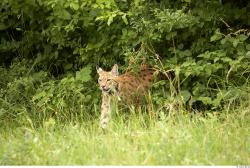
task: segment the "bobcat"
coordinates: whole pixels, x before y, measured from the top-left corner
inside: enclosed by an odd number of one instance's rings
[[[118,70],[118,66],[116,63],[112,68],[112,70],[108,72],[109,71],[105,71],[101,68],[97,67],[97,73],[99,74],[99,78],[98,80],[99,86],[102,91],[101,117],[100,118],[100,126],[104,129],[106,128],[110,118],[111,107],[111,103],[113,103],[114,99],[112,98],[116,98],[121,101],[127,104],[132,104],[140,102],[141,98],[147,93],[147,91],[150,87],[153,81],[154,71],[145,67],[141,68],[140,72],[136,74],[137,73],[128,72],[124,74],[120,75],[119,76]]]

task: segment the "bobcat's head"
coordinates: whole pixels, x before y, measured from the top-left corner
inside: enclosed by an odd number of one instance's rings
[[[110,71],[105,71],[101,68],[100,67],[96,67],[97,72],[99,75],[98,81],[100,89],[104,92],[111,94],[112,93],[116,92],[118,89],[118,84],[115,80],[116,77],[118,77],[118,66],[116,63],[112,68],[112,70]]]

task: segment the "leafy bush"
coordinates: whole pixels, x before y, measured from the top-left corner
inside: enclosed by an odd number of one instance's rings
[[[153,99],[158,105],[166,104],[171,99],[179,97],[184,104],[190,101],[194,108],[200,108],[199,104],[206,108],[222,108],[228,104],[238,105],[241,100],[248,99],[249,91],[249,60],[250,55],[249,28],[250,23],[248,18],[250,3],[243,1],[236,2],[232,1],[221,1],[213,0],[205,2],[184,0],[172,1],[168,0],[146,1],[133,0],[129,1],[102,0],[90,1],[69,0],[65,1],[51,0],[26,0],[22,1],[10,0],[2,0],[0,8],[0,32],[1,42],[0,46],[1,108],[1,115],[3,112],[16,115],[21,108],[27,111],[40,111],[59,116],[75,114],[79,114],[83,107],[86,114],[93,114],[95,105],[99,100],[99,94],[96,84],[95,66],[99,65],[108,69],[116,62],[120,65],[121,71],[125,71],[128,66],[137,64],[144,59],[152,66],[156,66],[162,72],[173,71],[176,77],[170,82],[161,82],[155,85]]]
[[[93,104],[97,104],[98,99],[92,96],[96,94],[96,90],[89,90],[88,87],[92,84],[90,75],[91,71],[90,67],[86,67],[76,72],[76,76],[66,76],[59,80],[51,78],[47,73],[42,71],[30,73],[30,68],[22,64],[26,61],[22,61],[15,64],[13,64],[10,69],[9,72],[13,74],[12,79],[5,83],[4,88],[0,90],[0,103],[1,109],[0,117],[3,118],[16,119],[20,120],[20,116],[24,118],[24,120],[28,118],[43,120],[50,117],[55,117],[62,121],[69,120],[74,120],[78,118],[75,116],[82,116],[82,120],[91,114],[91,109]],[[89,82],[83,88],[83,82]],[[4,73],[5,75],[9,73],[5,69]],[[9,79],[11,77],[9,74]]]

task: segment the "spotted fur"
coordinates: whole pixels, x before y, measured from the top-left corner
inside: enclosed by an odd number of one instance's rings
[[[105,129],[110,119],[111,107],[112,102],[113,104],[114,98],[115,98],[127,104],[132,104],[140,102],[141,98],[146,94],[152,83],[153,79],[153,75],[154,71],[143,67],[139,73],[134,73],[130,72],[124,73],[126,74],[119,75],[118,71],[118,67],[115,63],[111,71],[105,71],[100,68],[97,68],[97,72],[99,75],[98,81],[100,89],[102,90],[102,95],[101,114],[100,123],[101,127]]]

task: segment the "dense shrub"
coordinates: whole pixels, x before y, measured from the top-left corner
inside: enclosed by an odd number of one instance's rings
[[[119,63],[122,72],[130,65],[138,65],[142,59],[146,59],[151,66],[156,66],[162,71],[172,70],[175,74],[170,90],[171,94],[161,94],[159,86],[167,83],[155,85],[156,90],[154,99],[157,104],[164,104],[169,97],[180,96],[184,104],[189,100],[191,95],[194,106],[201,103],[203,107],[220,108],[229,103],[237,103],[241,99],[247,99],[249,92],[249,64],[250,56],[249,31],[250,23],[249,14],[250,3],[246,1],[200,1],[180,0],[176,1],[164,0],[141,1],[135,0],[128,1],[102,0],[93,1],[69,0],[65,1],[51,0],[26,0],[22,1],[10,0],[2,0],[0,8],[0,60],[1,84],[0,100],[1,113],[8,113],[15,114],[24,107],[28,109],[36,108],[36,111],[61,111],[71,113],[69,109],[76,112],[82,108],[86,107],[85,113],[92,114],[94,105],[99,101],[99,93],[96,84],[95,66],[99,65],[109,69],[115,63]]]

